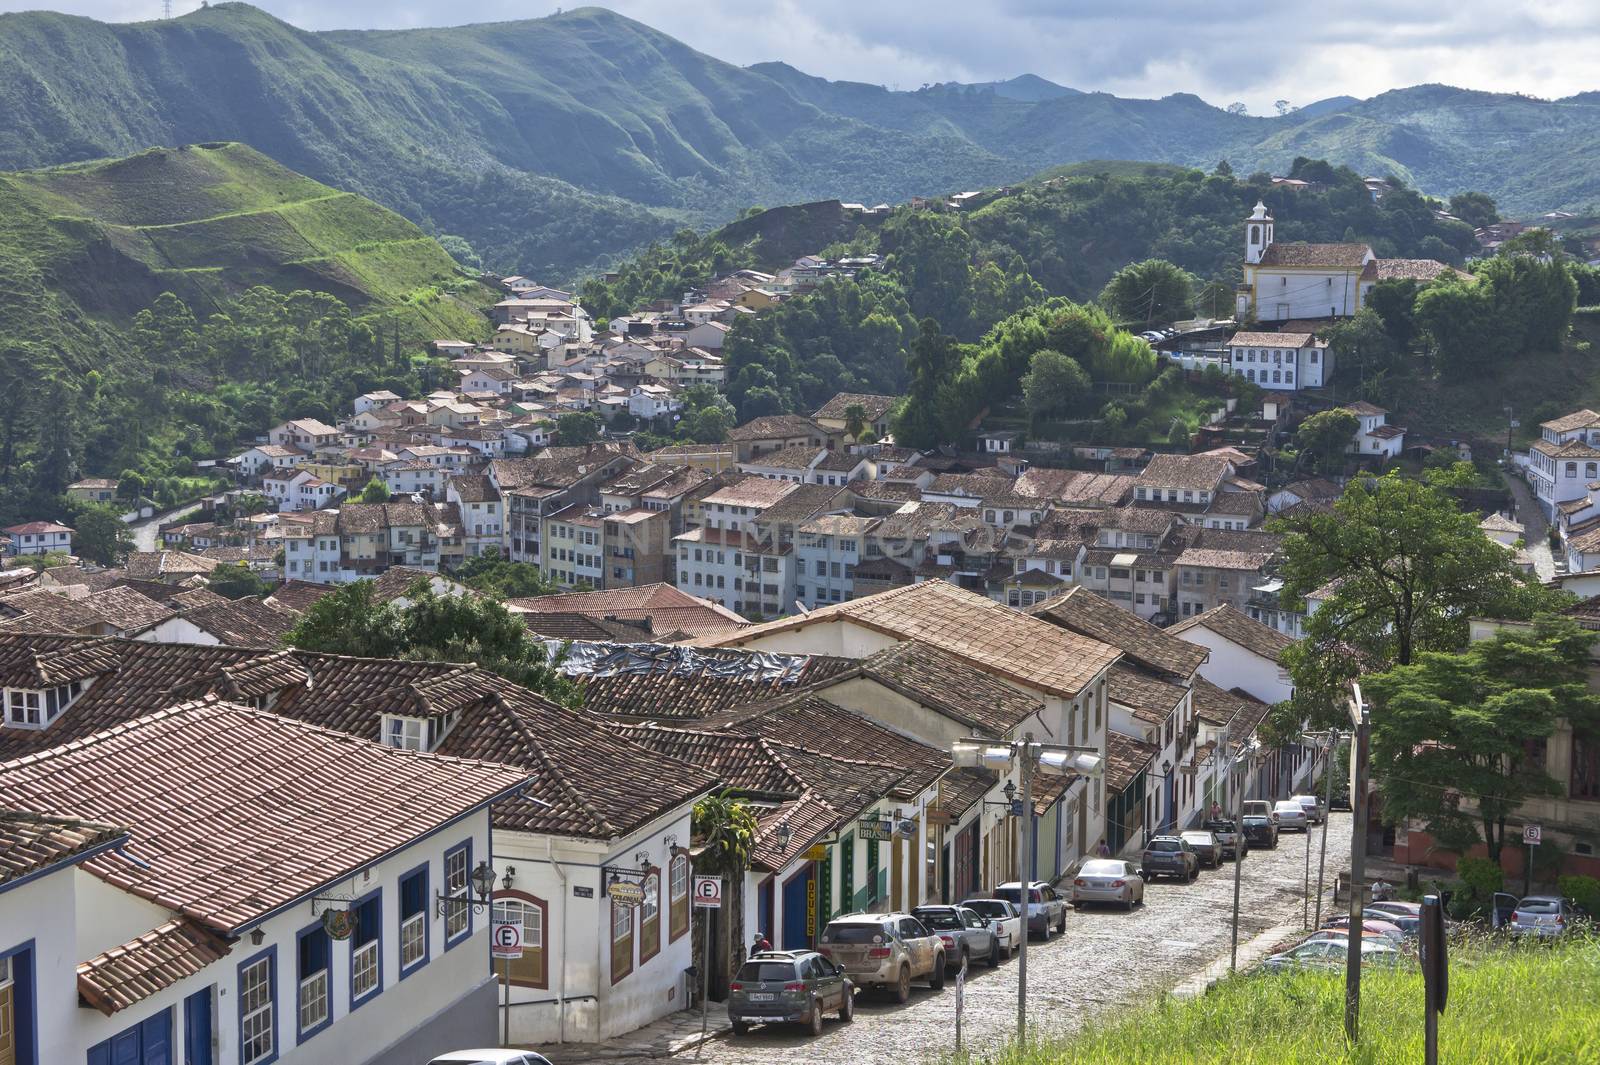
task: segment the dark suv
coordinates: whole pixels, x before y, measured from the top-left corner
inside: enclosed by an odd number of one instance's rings
[[[1242,820],[1247,845],[1271,849],[1275,849],[1278,844],[1279,826],[1275,819],[1269,815],[1245,814]]]
[[[1152,838],[1143,850],[1141,865],[1147,881],[1159,875],[1173,877],[1189,881],[1196,879],[1199,871],[1199,859],[1186,840],[1176,836],[1157,836]]]
[[[822,1034],[824,1013],[836,1010],[841,1021],[852,1021],[855,987],[840,967],[818,953],[807,950],[757,952],[741,966],[729,987],[728,1010],[734,1036],[744,1036],[752,1023],[797,1023],[806,1025],[814,1036]]]

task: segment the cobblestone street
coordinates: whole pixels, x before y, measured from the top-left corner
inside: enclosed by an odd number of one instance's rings
[[[1228,952],[1233,884],[1231,863],[1203,873],[1193,885],[1162,881],[1149,886],[1146,905],[1130,913],[1098,909],[1069,913],[1066,936],[1029,945],[1030,1025],[1037,1035],[1072,1029],[1088,1017],[1123,1004],[1149,1003]],[[758,1028],[742,1039],[717,1038],[704,1047],[698,1060],[715,1065],[770,1065],[820,1061],[914,1065],[954,1046],[954,980],[940,993],[916,987],[911,1002],[902,1008],[878,994],[861,995],[852,1025],[830,1019],[821,1039],[813,1040],[793,1030]],[[1241,944],[1275,925],[1300,923],[1306,840],[1300,834],[1284,834],[1276,851],[1253,851],[1245,861],[1241,887]],[[979,966],[968,975],[963,1031],[965,1044],[973,1049],[1000,1041],[1014,1030],[1017,977],[1015,960],[993,971]],[[1327,897],[1331,897],[1332,875],[1348,861],[1350,820],[1346,813],[1333,815],[1328,840]],[[553,1058],[561,1065],[593,1060],[574,1047]],[[1312,830],[1311,877],[1315,884],[1320,830]],[[695,1055],[689,1050],[673,1060],[690,1061]]]

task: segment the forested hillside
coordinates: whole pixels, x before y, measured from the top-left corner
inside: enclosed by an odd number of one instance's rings
[[[467,261],[559,281],[686,225],[702,228],[733,219],[749,206],[840,199],[872,203],[1017,182],[1049,166],[1098,158],[1146,160],[1209,167],[1226,158],[1239,173],[1286,170],[1296,156],[1325,158],[1363,173],[1392,174],[1433,195],[1481,189],[1515,212],[1591,206],[1600,198],[1600,174],[1589,164],[1600,144],[1600,102],[1590,93],[1557,102],[1431,86],[1397,90],[1365,102],[1337,97],[1280,117],[1232,114],[1186,93],[1141,101],[1073,90],[1029,76],[983,85],[940,85],[913,92],[819,79],[779,63],[740,68],[695,51],[657,30],[595,7],[517,22],[407,31],[306,33],[244,4],[227,2],[172,20],[117,25],[45,13],[0,15],[0,168],[33,167],[136,152],[152,146],[239,140],[318,180],[367,197],[413,219]]]
[[[374,203],[310,180],[239,144],[144,152],[123,160],[0,175],[0,379],[7,383],[0,406],[0,519],[57,496],[65,484],[82,474],[111,475],[129,468],[152,480],[191,473],[194,460],[215,457],[282,414],[330,416],[350,395],[381,382],[416,385],[411,359],[422,341],[445,335],[482,337],[488,324],[480,309],[494,298],[415,225]]]

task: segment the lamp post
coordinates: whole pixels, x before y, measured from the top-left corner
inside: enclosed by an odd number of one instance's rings
[[[1033,778],[1036,769],[1062,776],[1093,778],[1103,773],[1103,758],[1099,748],[1034,742],[1032,733],[1027,733],[1021,741],[957,741],[951,744],[952,763],[959,767],[984,768],[1005,772],[1020,762],[1023,839],[1018,861],[1018,876],[1022,915],[1022,931],[1018,964],[1017,1041],[1026,1044],[1026,1013],[1027,967],[1035,817],[1032,798]],[[1009,802],[1015,793],[1009,782],[1005,791]]]

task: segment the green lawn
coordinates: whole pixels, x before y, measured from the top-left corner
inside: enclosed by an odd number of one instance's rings
[[[1176,1001],[1090,1027],[1075,1037],[968,1059],[988,1065],[1052,1065],[1059,1064],[1152,1065],[1181,1062],[1197,1065],[1382,1065],[1423,1061],[1422,980],[1414,970],[1394,973],[1369,972],[1363,979],[1360,1043],[1352,1049],[1343,1038],[1343,974],[1245,975],[1221,983],[1201,999]],[[1600,939],[1575,939],[1561,947],[1463,947],[1453,953],[1449,1004],[1440,1022],[1441,1062],[1451,1065],[1567,1065],[1600,1062]]]

